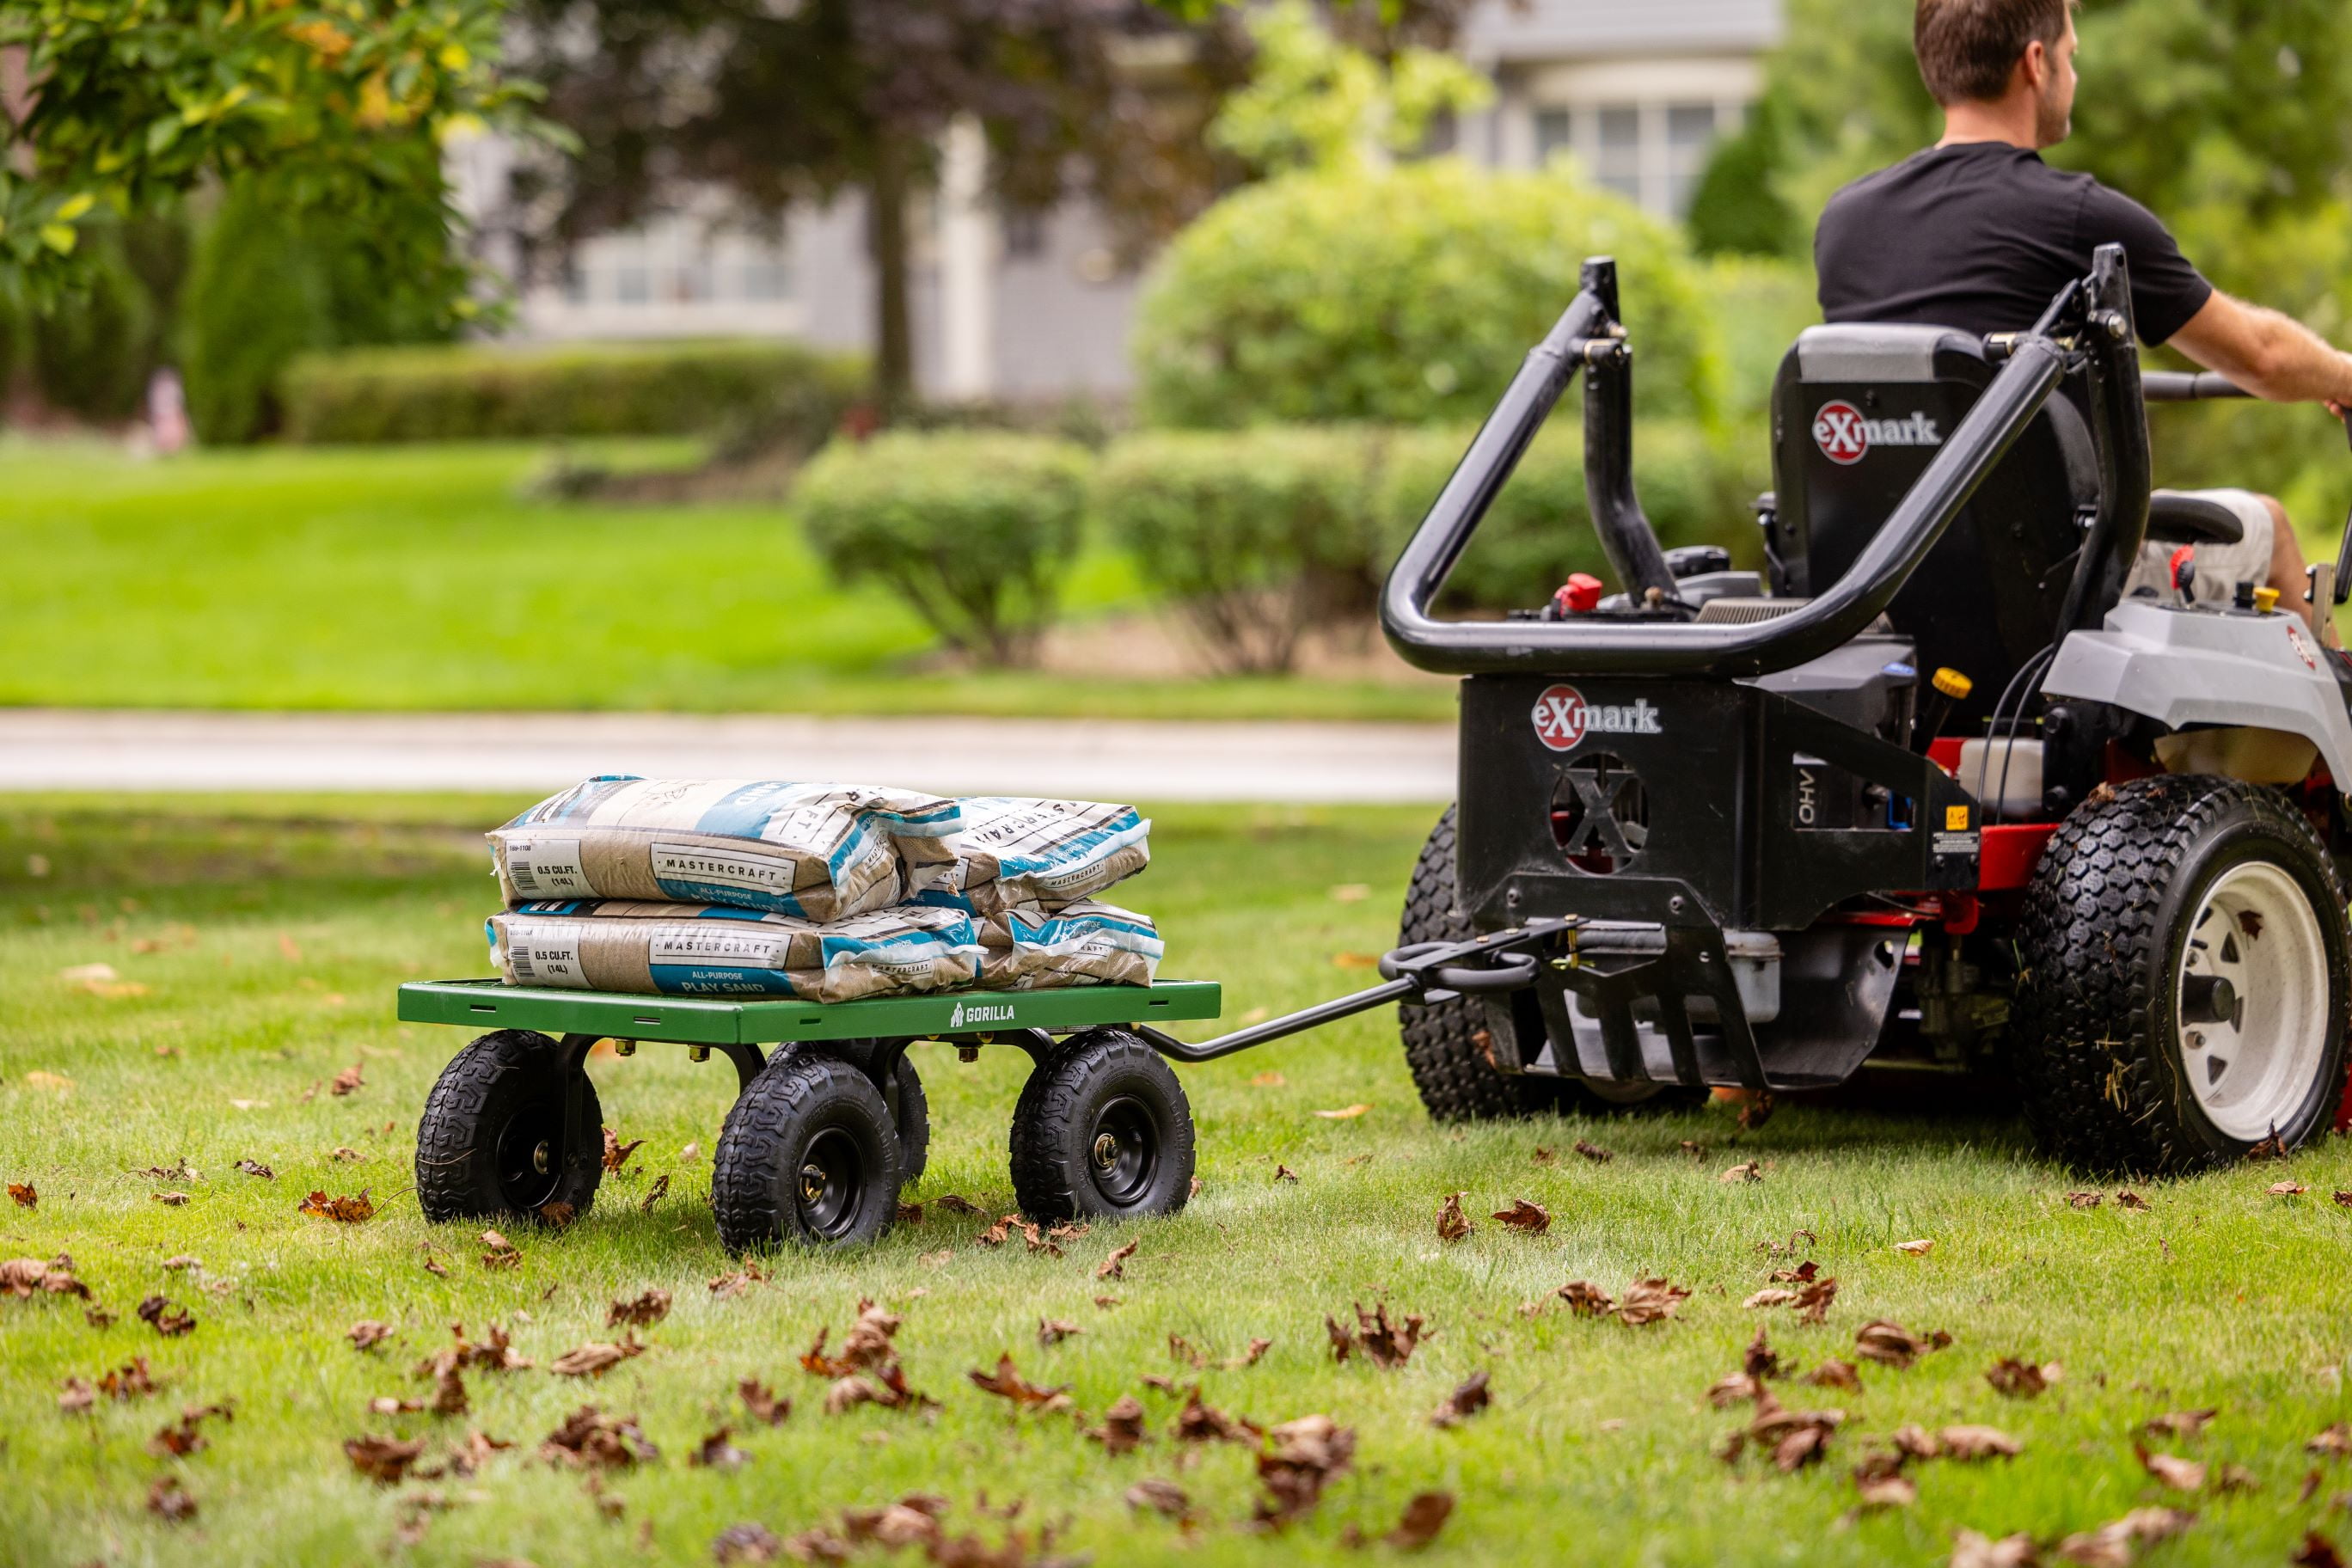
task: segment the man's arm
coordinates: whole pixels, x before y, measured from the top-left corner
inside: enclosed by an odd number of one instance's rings
[[[2224,376],[2261,398],[2283,402],[2311,401],[2326,403],[2338,414],[2352,402],[2352,356],[2336,349],[2293,319],[2276,310],[2240,301],[2217,289],[2194,316],[2176,332],[2169,342],[2196,363]]]

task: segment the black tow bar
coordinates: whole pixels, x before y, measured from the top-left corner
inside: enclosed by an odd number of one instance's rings
[[[1413,943],[1392,950],[1378,962],[1384,983],[1197,1044],[1187,1044],[1150,1026],[1138,1026],[1134,1031],[1164,1057],[1189,1063],[1213,1060],[1391,1003],[1434,1004],[1466,994],[1511,993],[1533,985],[1541,961],[1535,950],[1556,943],[1572,953],[1578,947],[1577,936],[1589,922],[1572,917],[1539,920],[1465,942]]]

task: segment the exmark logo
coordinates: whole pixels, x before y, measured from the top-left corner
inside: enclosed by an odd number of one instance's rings
[[[1592,706],[1572,687],[1562,684],[1546,689],[1533,708],[1532,718],[1539,740],[1550,750],[1565,752],[1576,746],[1588,733],[1662,734],[1660,712],[1644,700],[1622,706]]]
[[[959,1029],[970,1025],[1008,1023],[1013,1020],[1014,1009],[1012,1005],[967,1004],[960,1002],[953,1006],[948,1026],[951,1029]]]
[[[1943,439],[1936,421],[1920,412],[1897,420],[1871,420],[1850,404],[1835,400],[1822,406],[1812,426],[1812,436],[1823,455],[1843,467],[1860,462],[1873,446],[1917,447],[1941,446]]]

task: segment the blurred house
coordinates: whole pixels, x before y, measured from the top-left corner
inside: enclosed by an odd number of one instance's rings
[[[1496,82],[1494,104],[1455,128],[1456,151],[1496,167],[1533,168],[1559,152],[1573,153],[1596,179],[1664,216],[1684,213],[1715,139],[1736,129],[1761,88],[1761,56],[1781,35],[1780,0],[1480,0],[1457,39],[1461,53]],[[986,197],[985,151],[976,129],[950,134],[940,188],[916,216],[912,303],[918,384],[935,398],[1021,400],[1125,391],[1129,327],[1142,279],[1120,260],[1101,216],[1076,200],[1041,215],[999,215]],[[631,338],[755,334],[797,337],[821,345],[855,348],[869,343],[874,312],[861,203],[854,197],[793,213],[780,236],[727,231],[708,216],[682,216],[581,245],[562,278],[529,289],[520,300],[520,327],[530,338]],[[460,159],[460,199],[480,213],[503,179],[499,148],[479,143]]]

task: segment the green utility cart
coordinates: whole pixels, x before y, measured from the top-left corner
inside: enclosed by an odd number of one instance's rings
[[[1218,1016],[1221,986],[1199,981],[1016,992],[963,992],[820,1005],[770,998],[685,997],[510,986],[494,979],[404,984],[397,1008],[403,1021],[485,1027],[444,1069],[427,1099],[417,1138],[416,1190],[428,1219],[510,1218],[581,1213],[590,1206],[604,1170],[601,1105],[583,1062],[597,1041],[610,1038],[624,1058],[646,1041],[684,1045],[698,1062],[718,1050],[735,1065],[740,1089],[714,1150],[712,1202],[721,1239],[733,1251],[782,1242],[830,1246],[874,1239],[894,1223],[898,1193],[923,1171],[929,1142],[927,1099],[906,1048],[917,1040],[942,1041],[970,1057],[987,1045],[1023,1048],[1034,1064],[1014,1110],[1010,1139],[1012,1178],[1022,1210],[1037,1219],[1157,1215],[1180,1209],[1190,1194],[1195,1141],[1188,1100],[1162,1055],[1192,1056],[1160,1026]]]

